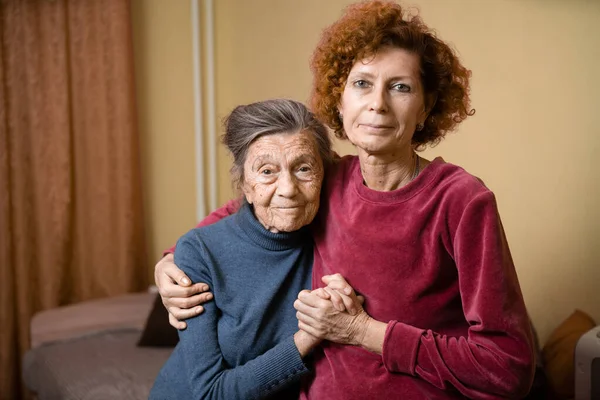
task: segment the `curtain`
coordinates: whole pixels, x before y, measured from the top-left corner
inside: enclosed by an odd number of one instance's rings
[[[129,0],[0,0],[0,399],[17,399],[26,396],[21,384],[21,358],[29,343],[29,322],[35,312],[70,303],[146,289],[148,282],[141,203],[139,147],[135,114],[132,41]]]

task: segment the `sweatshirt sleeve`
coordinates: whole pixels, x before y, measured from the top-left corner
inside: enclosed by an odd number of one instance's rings
[[[527,394],[531,386],[534,369],[534,355],[531,328],[516,273],[499,216],[494,195],[489,190],[478,195],[467,204],[456,226],[453,243],[454,259],[456,264],[464,315],[470,326],[465,337],[450,337],[395,321],[389,323],[385,333],[382,356],[384,364],[389,371],[409,374],[420,377],[439,388],[453,386],[466,396],[473,399],[520,398]]]
[[[201,315],[187,320],[188,328],[179,332],[180,341],[178,348],[183,364],[180,373],[186,374],[193,399],[252,399],[263,398],[293,382],[297,382],[308,370],[303,362],[291,336],[261,355],[243,365],[235,367],[229,366],[223,357],[218,340],[218,327],[219,311],[215,301],[204,304],[205,312]],[[203,281],[212,287],[211,273],[201,254],[200,246],[193,244],[198,241],[189,234],[179,240],[175,253],[175,261],[193,282]],[[220,293],[215,293],[217,299]]]
[[[235,199],[229,201],[224,205],[211,213],[198,223],[196,227],[200,227],[210,225],[217,222],[222,219],[237,212],[241,205],[242,199]],[[168,254],[174,253],[175,249],[175,245],[167,249],[163,253],[163,257]]]

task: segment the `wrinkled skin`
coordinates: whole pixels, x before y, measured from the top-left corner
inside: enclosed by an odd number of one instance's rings
[[[293,232],[309,224],[314,219],[319,207],[319,197],[324,174],[323,164],[318,152],[317,144],[312,134],[307,132],[302,132],[293,134],[285,133],[269,135],[257,138],[250,146],[244,165],[244,175],[243,192],[248,202],[253,205],[255,215],[264,227],[273,232]]]

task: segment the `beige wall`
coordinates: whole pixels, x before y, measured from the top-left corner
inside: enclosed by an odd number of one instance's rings
[[[600,211],[600,180],[597,175],[598,166],[591,157],[600,150],[598,99],[600,83],[595,77],[600,56],[600,3],[585,1],[505,1],[471,2],[455,10],[469,10],[468,18],[458,17],[460,12],[423,5],[423,16],[447,39],[452,41],[473,73],[473,103],[477,114],[463,126],[458,134],[449,138],[437,148],[427,152],[430,156],[441,155],[481,177],[496,194],[526,301],[542,340],[576,307],[588,312],[600,323]]]
[[[172,245],[179,236],[191,228],[195,222],[195,178],[193,72],[190,2],[186,0],[132,0],[132,9],[136,82],[139,125],[142,148],[142,170],[144,190],[144,202],[147,231],[147,240],[151,258],[157,259],[164,249]]]
[[[600,181],[594,174],[598,169],[591,156],[600,149],[598,100],[600,82],[593,74],[600,59],[600,3],[591,1],[527,0],[414,0],[426,22],[435,28],[442,38],[453,43],[467,66],[473,71],[472,100],[477,113],[443,143],[424,155],[429,158],[439,155],[481,177],[496,194],[527,304],[542,339],[577,306],[600,321],[600,248],[597,244],[600,233]],[[194,214],[193,163],[180,157],[191,149],[193,116],[183,113],[191,107],[191,93],[185,85],[191,85],[189,28],[188,1],[169,2],[169,9],[160,1],[137,1],[137,44],[144,43],[146,56],[136,51],[136,60],[151,61],[158,65],[141,68],[146,74],[138,94],[148,96],[139,108],[150,144],[145,144],[145,158],[150,239],[155,246],[164,247],[186,230]],[[308,97],[311,77],[308,68],[308,60],[322,29],[338,17],[342,7],[351,2],[343,0],[219,0],[215,2],[217,118],[221,118],[237,104],[273,97],[289,97],[305,101]],[[229,158],[219,149],[219,201],[223,202],[232,195],[228,179]],[[180,69],[180,75],[169,82],[163,79],[167,69]],[[165,31],[178,38],[178,43],[166,44]],[[337,145],[341,153],[352,152],[350,145]],[[169,105],[161,92],[173,93]],[[150,15],[157,17],[150,30]],[[142,14],[140,8],[154,9]]]

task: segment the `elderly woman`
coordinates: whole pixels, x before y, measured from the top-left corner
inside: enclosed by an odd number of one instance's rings
[[[190,231],[179,240],[174,256],[177,264],[193,281],[209,283],[214,293],[215,301],[207,304],[204,316],[190,319],[186,330],[180,332],[180,341],[156,380],[150,399],[218,398],[225,399],[260,398],[275,394],[281,398],[298,398],[299,378],[308,370],[302,360],[321,340],[298,329],[293,304],[299,292],[310,287],[313,252],[312,241],[306,227],[317,214],[324,169],[331,161],[331,146],[327,131],[302,104],[289,100],[272,100],[238,107],[228,117],[223,141],[234,156],[232,172],[234,181],[244,194],[245,201],[236,214],[217,223]]]
[[[304,290],[295,303],[300,329],[325,340],[315,354],[315,375],[303,387],[302,398],[329,399],[405,398],[409,399],[518,398],[527,394],[533,377],[533,347],[529,320],[493,193],[477,178],[440,158],[429,161],[414,152],[438,141],[472,113],[469,103],[469,73],[449,46],[435,36],[419,17],[406,15],[397,3],[374,1],[351,5],[341,19],[325,30],[311,61],[314,78],[312,110],[342,138],[354,144],[359,155],[343,157],[329,172],[323,191],[322,205],[312,230],[315,245],[312,287],[328,286],[340,291],[343,300],[354,299],[355,290],[365,296],[365,308],[355,315],[336,309],[331,302]],[[202,286],[177,287],[170,282],[182,275],[167,258],[157,264],[156,275],[166,304],[178,319],[198,311],[177,309],[185,300],[172,298],[196,294]],[[233,203],[218,213],[232,211]]]

